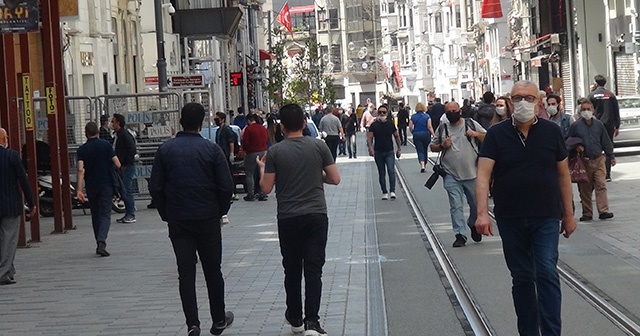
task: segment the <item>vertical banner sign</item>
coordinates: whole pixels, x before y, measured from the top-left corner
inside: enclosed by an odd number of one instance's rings
[[[0,34],[7,33],[21,33],[34,32],[39,30],[39,7],[39,0],[0,0]]]
[[[54,115],[57,113],[56,100],[56,96],[55,87],[46,87],[45,92],[46,96],[47,110],[47,114],[50,115]]]
[[[32,95],[30,83],[30,74],[22,74],[22,88],[23,106],[25,127],[27,131],[34,131],[34,123],[33,108]]]

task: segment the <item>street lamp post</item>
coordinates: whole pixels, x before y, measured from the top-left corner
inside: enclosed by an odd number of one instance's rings
[[[164,6],[162,2],[164,0],[154,0],[155,24],[157,47],[157,61],[158,83],[159,92],[168,92],[167,65],[165,55],[165,43],[164,38],[163,15],[162,11]],[[170,12],[175,10],[171,4],[168,4]]]

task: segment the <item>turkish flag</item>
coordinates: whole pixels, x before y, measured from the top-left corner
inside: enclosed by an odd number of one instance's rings
[[[499,18],[503,17],[503,15],[500,0],[483,0],[481,10],[481,18]]]
[[[276,19],[279,23],[283,25],[290,33],[293,37],[293,32],[292,28],[290,10],[288,3],[287,1],[283,6]]]

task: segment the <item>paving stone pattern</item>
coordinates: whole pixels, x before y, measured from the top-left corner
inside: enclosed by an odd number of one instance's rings
[[[65,335],[187,335],[179,298],[176,266],[165,223],[161,222],[155,210],[146,210],[146,203],[138,202],[137,224],[114,223],[119,216],[115,214],[107,243],[111,258],[102,258],[95,256],[95,245],[89,215],[74,211],[74,223],[77,229],[65,234],[48,235],[54,224],[50,218],[41,220],[42,242],[31,244],[31,248],[19,249],[15,263],[17,284],[0,287],[0,335]],[[276,199],[273,193],[267,202],[235,201],[229,216],[232,222],[223,228],[223,273],[225,277],[227,309],[234,311],[236,318],[234,324],[224,335],[292,335],[284,320],[285,298],[276,223]],[[367,197],[373,197],[364,186],[368,185],[370,159],[338,160],[342,181],[339,186],[325,186],[329,211],[329,237],[323,278],[324,286],[320,314],[322,324],[330,335],[366,335],[367,321],[366,308],[365,213]],[[204,336],[211,323],[204,279],[200,270],[197,280],[201,322]]]

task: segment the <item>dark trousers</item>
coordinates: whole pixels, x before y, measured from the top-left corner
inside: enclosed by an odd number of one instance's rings
[[[342,155],[346,155],[346,141],[343,141],[341,140],[338,147],[339,149],[339,154]]]
[[[407,126],[405,125],[401,126],[398,126],[399,135],[400,137],[401,145],[407,145]]]
[[[329,135],[325,138],[325,142],[329,148],[332,155],[335,161],[337,157],[337,150],[338,146],[341,141],[339,135]]]
[[[613,143],[615,128],[612,126],[605,125],[605,128],[610,139],[612,144],[614,144]],[[611,160],[607,158],[605,161],[606,173],[606,178],[610,178],[611,176]]]
[[[113,196],[113,189],[110,185],[105,187],[86,188],[86,190],[89,201],[93,229],[96,242],[106,242],[106,241],[110,227],[111,219],[111,208]]]
[[[199,220],[170,221],[168,225],[169,231],[169,237],[172,243],[177,262],[179,278],[179,291],[187,326],[200,326],[196,290],[196,252],[200,259],[206,282],[211,316],[214,323],[225,320],[224,285],[224,281],[221,269],[222,239],[221,235],[220,218],[210,218],[212,219]]]
[[[305,300],[304,305],[305,321],[318,321],[322,289],[322,270],[325,260],[328,229],[328,218],[326,214],[312,214],[278,220],[278,232],[285,276],[284,284],[286,293],[286,302],[289,315],[292,319],[302,318],[302,276],[304,271],[305,287]]]

